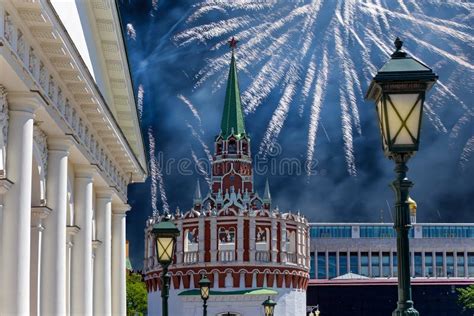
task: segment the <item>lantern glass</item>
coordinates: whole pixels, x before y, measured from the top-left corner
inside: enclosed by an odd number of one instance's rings
[[[158,236],[156,240],[157,250],[158,260],[160,264],[168,264],[172,262],[173,257],[174,243],[175,239],[174,237],[164,236]]]
[[[200,289],[201,294],[201,298],[204,300],[207,300],[209,297],[209,287],[207,286],[202,286]]]
[[[383,94],[376,104],[380,130],[381,128],[383,146],[385,151],[389,153],[398,152],[412,152],[418,150],[419,136],[421,121],[423,102],[423,93],[392,93],[388,92]]]
[[[265,306],[265,315],[268,316],[272,316],[273,314],[273,306],[267,306],[269,305]]]
[[[274,310],[274,308],[276,304],[276,302],[275,302],[268,297],[269,298],[262,303],[262,304],[264,307],[264,312],[265,316],[273,316]]]

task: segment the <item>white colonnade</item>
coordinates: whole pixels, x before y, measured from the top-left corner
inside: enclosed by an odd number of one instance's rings
[[[8,143],[5,172],[1,176],[0,265],[0,315],[126,315],[125,217],[129,207],[119,196],[114,188],[106,186],[97,166],[74,163],[70,153],[77,148],[77,143],[69,135],[46,135],[45,161],[37,161],[34,157],[34,129],[42,127],[34,126],[35,112],[45,102],[35,93],[8,93]],[[93,221],[93,215],[96,220],[96,234],[100,244],[93,259]],[[33,205],[32,193],[42,184],[40,205]],[[34,168],[40,169],[44,174],[43,183],[39,185],[33,175]]]

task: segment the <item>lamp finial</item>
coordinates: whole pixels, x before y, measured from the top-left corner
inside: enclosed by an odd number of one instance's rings
[[[402,50],[403,42],[399,37],[398,38],[397,36],[394,42],[395,48],[396,46],[396,50],[391,56],[391,57],[398,58],[404,58],[408,55]]]

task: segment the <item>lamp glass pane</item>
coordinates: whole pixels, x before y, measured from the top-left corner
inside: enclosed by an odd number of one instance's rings
[[[157,237],[158,255],[158,260],[161,262],[171,262],[172,258],[173,242],[173,238],[171,237],[159,237],[158,239]]]
[[[418,139],[419,128],[420,122],[420,117],[422,113],[422,102],[421,97],[416,104],[412,112],[406,121],[406,125],[412,136],[416,139]]]
[[[201,287],[201,296],[203,299],[207,299],[209,296],[209,289],[206,285],[206,287]]]
[[[271,314],[271,306],[266,305],[264,308],[265,310],[265,314],[266,316],[270,316]]]
[[[390,94],[387,104],[387,112],[388,126],[391,142],[396,145],[412,145],[416,142],[412,137],[418,136],[417,133],[420,111],[419,111],[421,103],[420,101],[417,102],[419,94]]]
[[[385,149],[387,145],[386,134],[385,118],[383,117],[385,116],[383,103],[384,101],[382,97],[380,97],[376,105],[376,108],[378,117],[380,132],[381,130],[383,148]]]

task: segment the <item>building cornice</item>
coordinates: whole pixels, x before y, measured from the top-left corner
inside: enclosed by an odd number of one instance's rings
[[[5,7],[0,9],[0,41],[3,45],[2,55],[13,64],[19,76],[31,90],[38,93],[47,105],[45,110],[60,122],[60,126],[65,134],[73,136],[81,152],[104,173],[110,186],[117,188],[122,199],[126,200],[127,185],[132,173],[134,180],[144,180],[146,171],[137,160],[119,127],[85,65],[59,20],[52,10],[49,3],[38,2],[32,3],[14,2],[15,9],[11,3],[5,2]]]

